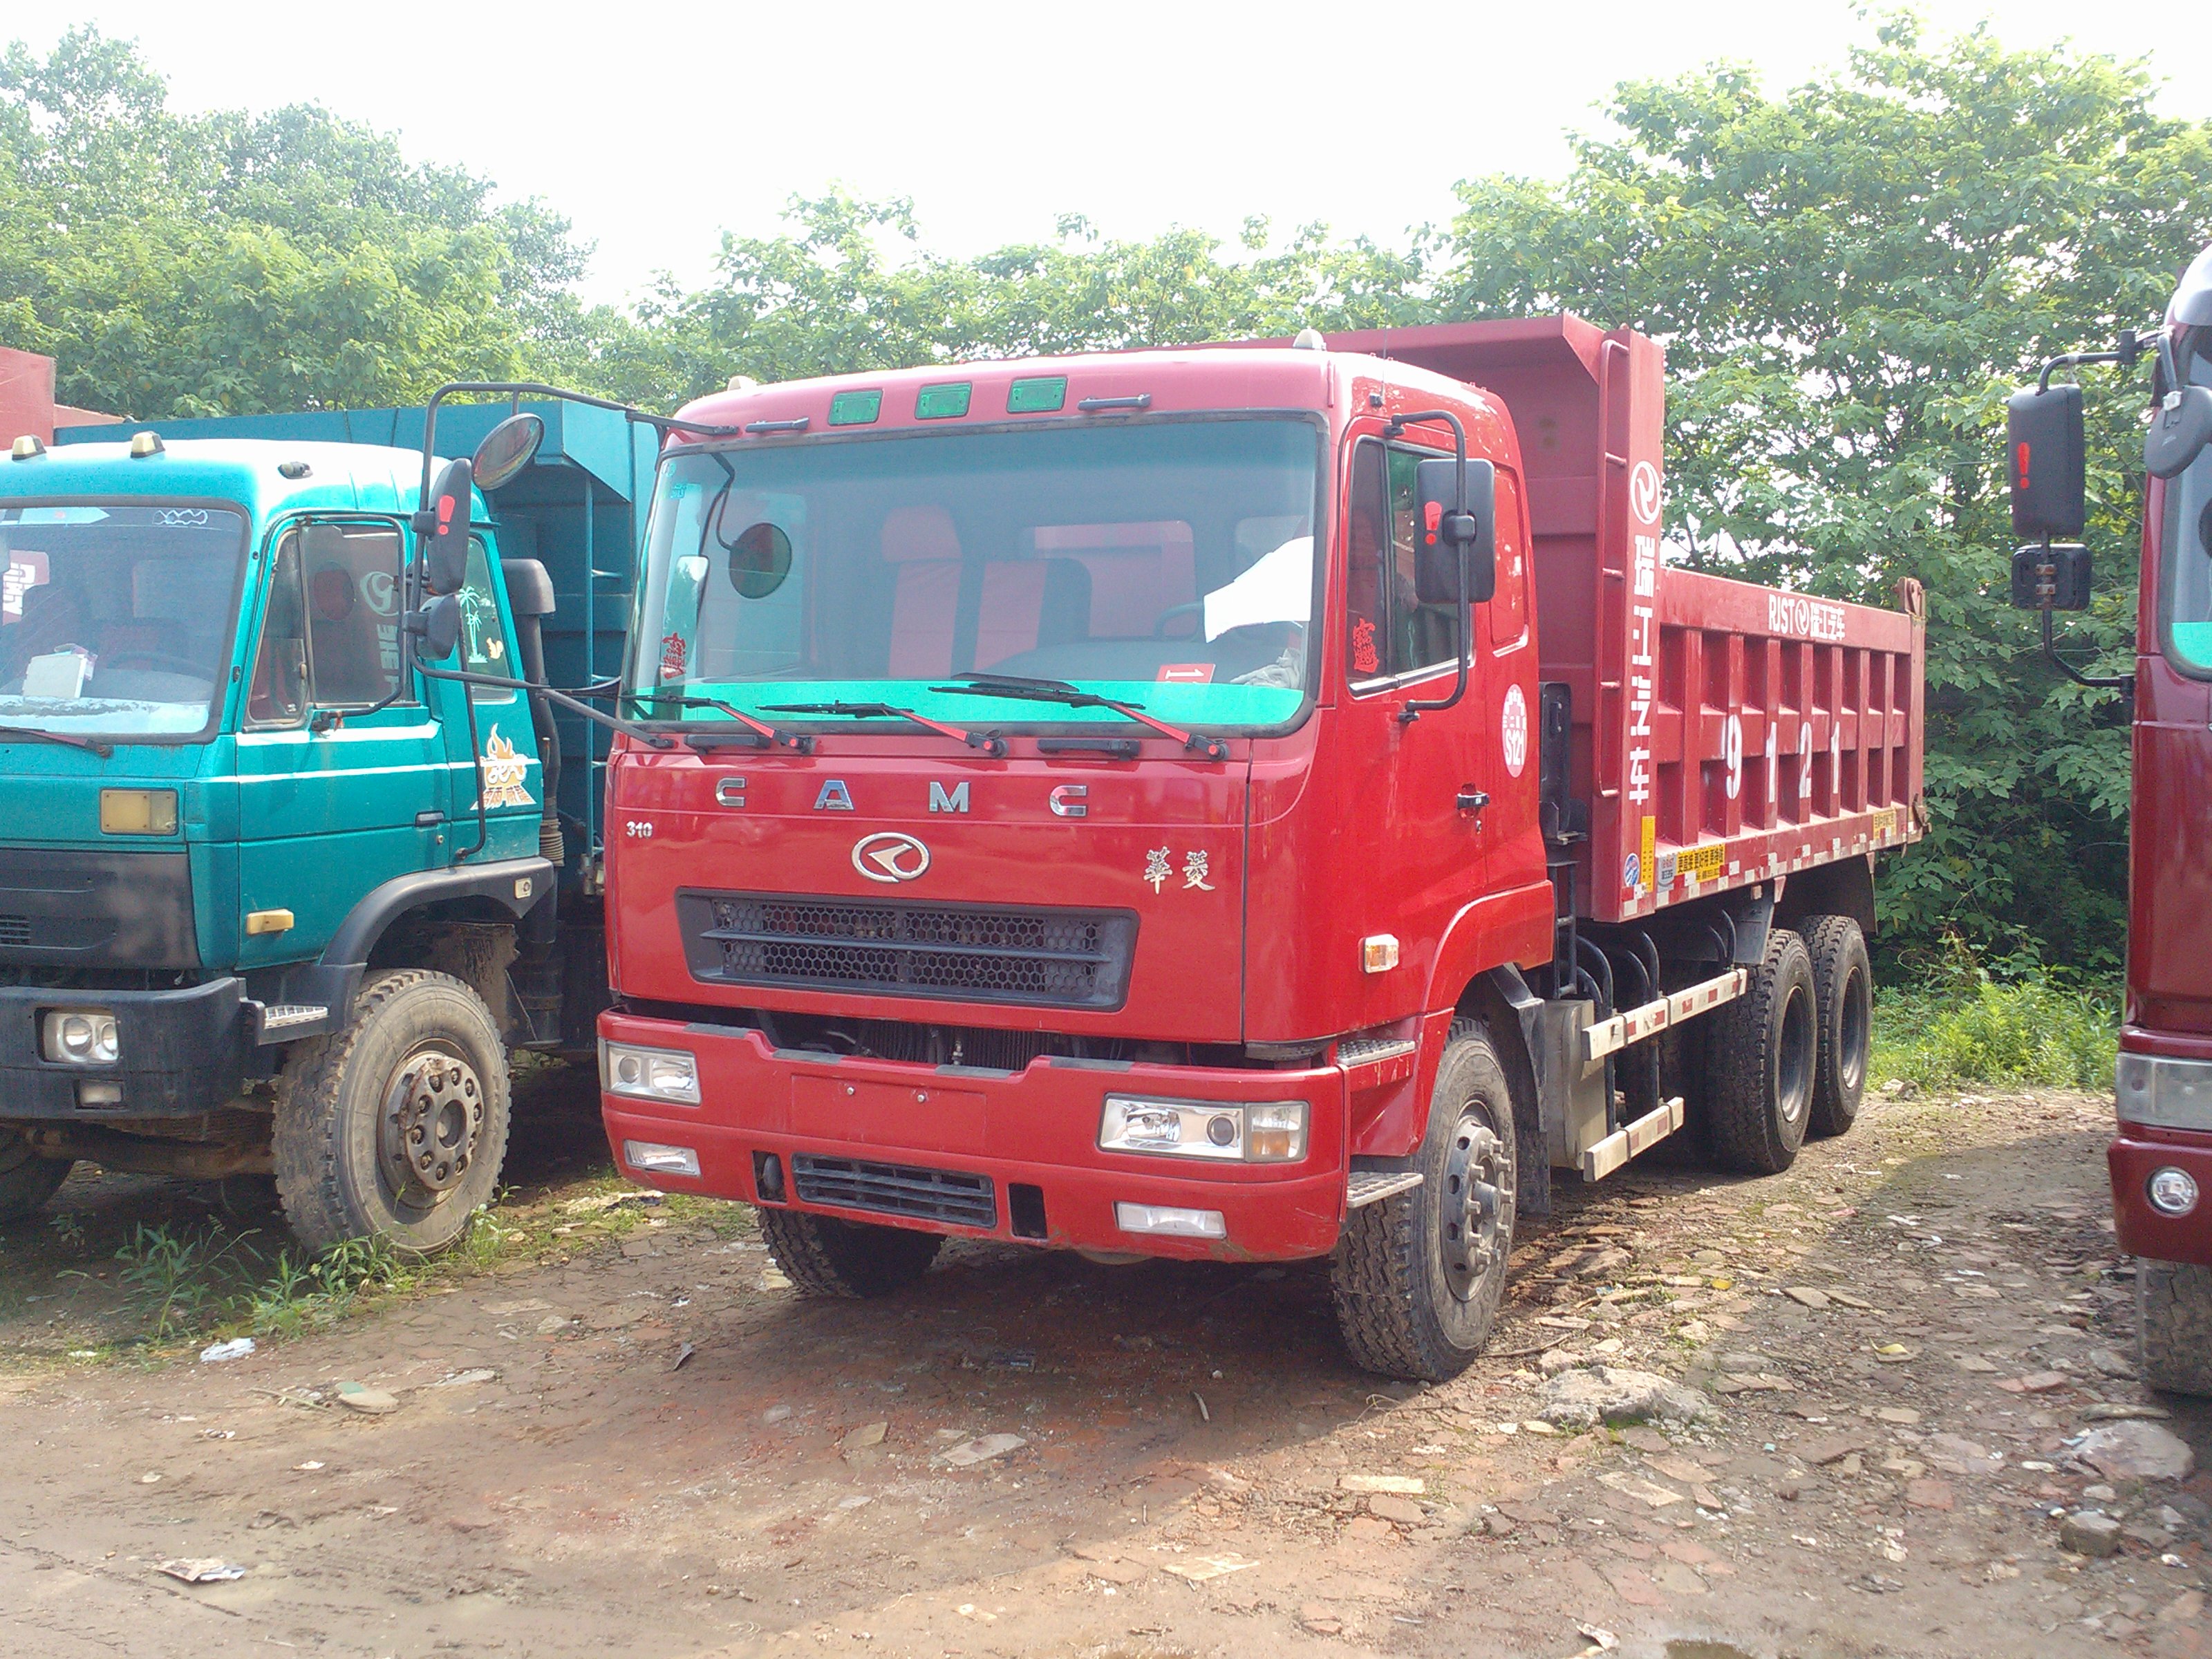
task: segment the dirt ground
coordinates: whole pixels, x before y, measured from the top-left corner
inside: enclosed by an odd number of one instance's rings
[[[1323,1267],[1120,1267],[1010,1248],[956,1249],[913,1291],[871,1305],[799,1300],[740,1221],[664,1206],[620,1238],[561,1234],[552,1251],[229,1361],[68,1357],[108,1286],[36,1252],[6,1258],[13,1292],[0,1308],[0,1430],[9,1452],[0,1550],[0,1651],[54,1659],[293,1650],[337,1656],[875,1653],[928,1655],[1389,1654],[1760,1656],[2212,1654],[2212,1480],[2112,1483],[2074,1453],[2099,1418],[2172,1409],[2165,1426],[2212,1455],[2212,1409],[2150,1399],[2128,1376],[2133,1290],[2106,1226],[2103,1099],[2011,1094],[1873,1101],[1850,1137],[1812,1146],[1787,1176],[1740,1183],[1644,1161],[1596,1189],[1562,1182],[1552,1222],[1526,1231],[1493,1355],[1443,1388],[1386,1387],[1350,1368],[1335,1346]],[[1706,1421],[1572,1431],[1547,1419],[1547,1376],[1596,1363],[1663,1372],[1706,1391]],[[82,1177],[57,1202],[96,1227],[208,1192]],[[526,1136],[521,1173],[550,1188],[594,1162],[588,1121]],[[2100,1507],[2130,1530],[2107,1559],[2063,1551],[2055,1512]],[[204,1557],[244,1569],[234,1582],[179,1583],[156,1564]],[[386,1393],[397,1408],[374,1415],[337,1403],[341,1381]]]

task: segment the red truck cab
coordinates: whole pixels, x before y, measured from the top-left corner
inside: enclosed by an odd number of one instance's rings
[[[804,1290],[875,1295],[916,1277],[948,1234],[1135,1255],[1334,1260],[1340,1321],[1355,1358],[1397,1376],[1448,1376],[1480,1350],[1520,1211],[1547,1209],[1553,1166],[1596,1178],[1688,1123],[1735,1168],[1783,1168],[1806,1135],[1847,1127],[1863,1081],[1873,854],[1918,834],[1920,617],[1752,587],[1666,566],[1660,556],[1662,363],[1653,342],[1557,317],[1297,342],[973,364],[734,389],[684,411],[740,439],[672,438],[661,459],[625,707],[677,747],[618,740],[610,764],[607,874],[613,1007],[601,1020],[604,1113],[617,1159],[633,1179],[752,1202],[783,1268]]]

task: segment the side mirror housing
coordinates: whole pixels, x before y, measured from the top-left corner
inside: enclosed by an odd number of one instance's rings
[[[2081,388],[2063,384],[2017,392],[2007,404],[2008,465],[2013,529],[2020,538],[2063,538],[2081,536],[2086,522],[2086,470]]]
[[[425,584],[433,594],[452,594],[465,583],[471,513],[473,469],[469,459],[451,461],[438,476],[430,499],[417,515],[418,555]]]
[[[500,422],[484,438],[471,458],[475,483],[487,493],[499,489],[519,475],[535,456],[544,437],[544,422],[535,413],[518,413]]]
[[[2169,396],[2154,413],[2145,440],[2145,467],[2149,475],[2163,479],[2173,478],[2187,468],[2212,441],[2212,386],[2189,386]]]
[[[2019,549],[2013,558],[2011,602],[2015,608],[2045,611],[2083,611],[2089,605],[2092,566],[2089,550],[2080,544],[2037,544]]]
[[[1459,560],[1464,548],[1467,569],[1466,599],[1472,604],[1490,600],[1495,590],[1495,475],[1492,463],[1480,459],[1460,463],[1448,457],[1419,461],[1416,472],[1417,534],[1415,578],[1416,600],[1424,605],[1456,603],[1460,597]],[[1460,512],[1460,480],[1454,475],[1463,465],[1465,514]]]
[[[422,640],[420,655],[424,660],[436,664],[452,655],[459,642],[463,618],[459,595],[448,592],[434,598],[423,611],[409,614],[405,619],[406,630]]]

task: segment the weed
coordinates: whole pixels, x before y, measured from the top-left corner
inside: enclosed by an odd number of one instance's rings
[[[59,1211],[51,1214],[49,1226],[58,1243],[75,1253],[82,1254],[86,1237],[82,1218],[75,1211]]]
[[[2117,1000],[2101,986],[2084,986],[2031,964],[2018,977],[2004,978],[1978,969],[1914,988],[1884,992],[1878,1001],[1872,1070],[1878,1078],[1899,1078],[1927,1086],[1979,1083],[2025,1084],[2093,1090],[2109,1087],[2117,1056]]]
[[[149,1322],[148,1339],[158,1342],[191,1333],[226,1300],[220,1282],[228,1258],[252,1235],[239,1234],[219,1239],[214,1228],[175,1232],[166,1224],[138,1224],[114,1258],[123,1265],[118,1277]]]

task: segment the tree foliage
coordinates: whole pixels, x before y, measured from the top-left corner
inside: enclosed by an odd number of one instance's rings
[[[666,408],[744,374],[763,380],[1001,356],[1150,345],[1567,308],[1659,336],[1668,349],[1670,514],[1678,558],[1750,578],[1887,603],[1899,576],[1925,583],[1929,607],[1929,843],[1887,875],[1884,907],[1907,940],[1952,938],[2081,964],[2113,962],[2124,929],[2126,702],[2058,676],[2005,597],[2010,541],[2000,471],[2003,396],[2051,356],[2148,319],[2189,256],[2212,237],[2212,126],[2159,118],[2147,67],[2066,51],[2008,52],[1986,29],[1936,44],[1898,14],[1835,73],[1776,94],[1736,66],[1621,87],[1562,179],[1470,179],[1448,222],[1395,248],[1251,220],[1233,244],[1190,229],[1120,241],[1067,215],[1048,239],[958,258],[930,251],[909,201],[866,202],[836,188],[794,202],[779,234],[725,234],[711,280],[694,291],[668,279],[635,308],[584,307],[574,291],[587,252],[542,204],[495,203],[489,180],[407,159],[391,138],[312,107],[180,116],[136,50],[80,29],[41,62],[18,46],[0,61],[0,341],[56,355],[64,398],[143,416],[416,401],[443,379],[524,372]],[[2131,649],[2140,392],[2090,371],[2096,607],[2065,630],[2084,665],[2114,672]]]

